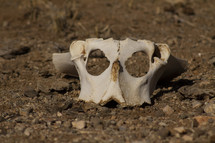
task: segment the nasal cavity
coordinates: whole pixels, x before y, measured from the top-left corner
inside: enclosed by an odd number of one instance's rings
[[[87,63],[86,68],[89,74],[97,76],[104,72],[109,66],[110,64],[110,62],[105,55],[102,50],[96,49],[98,50],[94,50],[90,52]]]
[[[125,63],[126,69],[131,76],[137,77],[141,77],[145,75],[146,75],[149,70],[149,58],[146,53],[142,52],[144,51],[138,51],[140,52],[136,52],[132,54],[132,56],[127,59]]]

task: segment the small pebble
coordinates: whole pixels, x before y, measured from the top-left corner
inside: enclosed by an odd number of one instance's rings
[[[184,141],[190,142],[193,141],[193,137],[188,135],[185,135],[182,137]]]
[[[57,91],[61,91],[68,90],[70,85],[69,84],[69,83],[62,81],[57,81],[53,83],[52,86],[52,90]]]
[[[215,103],[208,103],[204,108],[204,110],[206,113],[215,114]]]
[[[178,127],[174,128],[175,132],[176,130],[177,132],[183,134],[181,133],[185,133],[185,128],[183,127]]]
[[[57,126],[58,125],[61,125],[62,123],[62,121],[56,121]]]
[[[24,133],[26,136],[30,136],[31,134],[31,128],[26,128],[24,132]]]
[[[159,136],[164,139],[165,138],[169,136],[170,135],[170,131],[168,129],[164,128],[160,130],[159,129],[158,134]]]
[[[168,105],[167,105],[163,108],[163,112],[168,115],[172,115],[170,114],[174,113],[174,110]]]
[[[215,143],[215,135],[212,135],[210,138],[210,143]]]
[[[65,121],[63,124],[64,127],[69,128],[71,127],[71,122],[69,121]]]
[[[203,105],[202,104],[202,103],[196,100],[193,100],[192,103],[192,107],[194,108],[198,108]]]
[[[26,91],[25,89],[24,95],[27,97],[33,98],[38,96],[38,92],[37,92],[33,89],[27,89]]]
[[[86,122],[84,121],[73,121],[72,124],[72,126],[78,129],[82,129],[85,128],[86,124]]]
[[[57,111],[57,116],[60,117],[62,116],[62,113],[58,112]]]

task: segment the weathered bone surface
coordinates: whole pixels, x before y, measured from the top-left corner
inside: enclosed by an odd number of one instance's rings
[[[130,106],[141,105],[145,102],[151,104],[150,96],[153,92],[159,79],[165,80],[173,78],[177,76],[186,71],[187,63],[185,60],[178,59],[171,55],[168,45],[164,44],[154,43],[150,41],[145,40],[141,40],[135,41],[128,39],[120,41],[118,40],[114,40],[111,38],[106,40],[93,38],[94,39],[88,39],[85,41],[76,41],[71,44],[69,53],[56,54],[55,52],[53,55],[53,62],[55,67],[58,71],[77,76],[77,71],[79,76],[81,85],[81,90],[80,94],[79,99],[88,102],[92,102],[102,104],[104,104],[111,100],[114,100],[119,103],[125,105]],[[145,76],[139,77],[134,77],[130,75],[126,69],[125,63],[128,58],[132,56],[132,54],[141,51],[148,55],[149,61],[149,70]],[[97,76],[89,74],[86,68],[90,52],[99,49],[105,54],[106,58],[110,61],[110,65],[104,72]]]

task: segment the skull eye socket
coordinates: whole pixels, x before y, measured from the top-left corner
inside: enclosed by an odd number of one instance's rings
[[[88,58],[86,66],[86,68],[89,74],[96,76],[100,75],[102,73],[109,67],[110,63],[110,62],[106,56],[105,56],[104,52],[98,49],[96,50],[92,50],[89,55]]]
[[[138,51],[140,52],[136,52],[132,54],[132,56],[127,59],[125,63],[126,69],[131,76],[137,77],[141,77],[145,75],[146,75],[149,70],[149,59],[147,54],[142,51]]]

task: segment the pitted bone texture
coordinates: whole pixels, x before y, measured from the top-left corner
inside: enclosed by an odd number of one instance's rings
[[[180,60],[170,55],[170,51],[168,45],[155,43],[147,40],[140,40],[134,41],[130,39],[122,40],[122,41],[110,39],[105,40],[101,39],[94,38],[92,39],[88,39],[85,41],[76,41],[71,44],[70,49],[70,53],[57,54],[53,54],[53,62],[57,70],[75,75],[75,68],[77,71],[80,79],[81,87],[81,91],[78,99],[88,102],[93,102],[99,104],[104,104],[111,100],[114,100],[119,103],[125,105],[130,106],[141,105],[145,102],[151,104],[150,96],[154,90],[159,79],[161,79],[163,74],[167,78],[172,78],[179,75],[186,70],[186,63],[184,60]],[[135,77],[129,74],[129,73],[126,69],[126,62],[135,52],[141,52],[145,53],[148,57],[149,65],[148,72],[143,76],[139,77]],[[96,76],[89,73],[86,68],[90,52],[98,49],[102,51],[108,60],[110,65],[100,74]],[[169,58],[171,60],[169,63]]]

